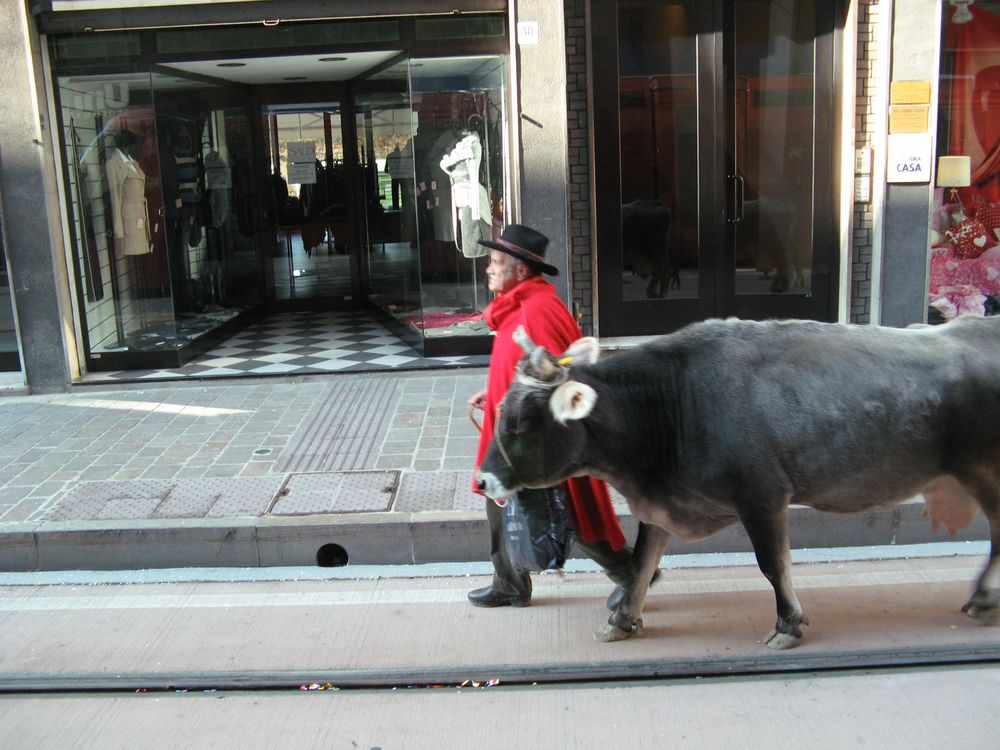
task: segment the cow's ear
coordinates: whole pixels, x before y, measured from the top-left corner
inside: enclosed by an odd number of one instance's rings
[[[600,356],[600,347],[596,338],[592,337],[584,337],[573,342],[560,358],[560,362],[567,360],[575,364],[596,364]]]
[[[597,395],[593,388],[581,382],[570,380],[555,388],[549,402],[550,410],[557,421],[564,424],[568,421],[582,419],[590,414],[597,400]]]

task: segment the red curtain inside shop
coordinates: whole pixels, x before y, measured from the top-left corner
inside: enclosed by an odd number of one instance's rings
[[[950,125],[947,153],[953,155],[970,155],[972,167],[972,187],[960,191],[965,206],[1000,202],[1000,16],[972,5],[969,9],[972,19],[960,23],[962,16],[946,4],[945,54],[953,53],[954,66],[950,77],[941,82],[951,90],[942,90],[942,102],[947,102]]]

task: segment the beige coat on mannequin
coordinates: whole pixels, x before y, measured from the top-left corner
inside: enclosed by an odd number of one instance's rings
[[[136,160],[129,157],[116,148],[106,163],[106,172],[110,189],[115,245],[120,255],[130,256],[146,254],[152,252],[148,211],[145,195],[145,176]]]

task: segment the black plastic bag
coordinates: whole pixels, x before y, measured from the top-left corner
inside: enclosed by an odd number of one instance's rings
[[[527,493],[526,500],[517,493],[510,497],[504,507],[503,524],[503,534],[509,558],[514,566],[526,572],[537,572],[562,569],[572,540],[572,526],[568,514],[565,490],[562,486]]]

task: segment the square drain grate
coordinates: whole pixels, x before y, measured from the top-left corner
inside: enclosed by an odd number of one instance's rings
[[[184,480],[115,480],[79,483],[75,485],[55,503],[45,516],[46,520],[59,521],[81,520],[168,519],[215,517],[256,516],[266,511],[281,486],[281,477],[240,478],[208,478]]]
[[[472,470],[451,472],[440,471],[434,472],[410,472],[403,475],[394,510],[405,512],[421,512],[441,510],[464,510],[479,511],[483,510],[485,500],[483,496],[473,493],[471,487]]]
[[[315,472],[291,474],[279,492],[269,512],[272,515],[303,515],[336,513],[388,511],[392,506],[399,484],[399,471],[358,471],[354,472]]]

